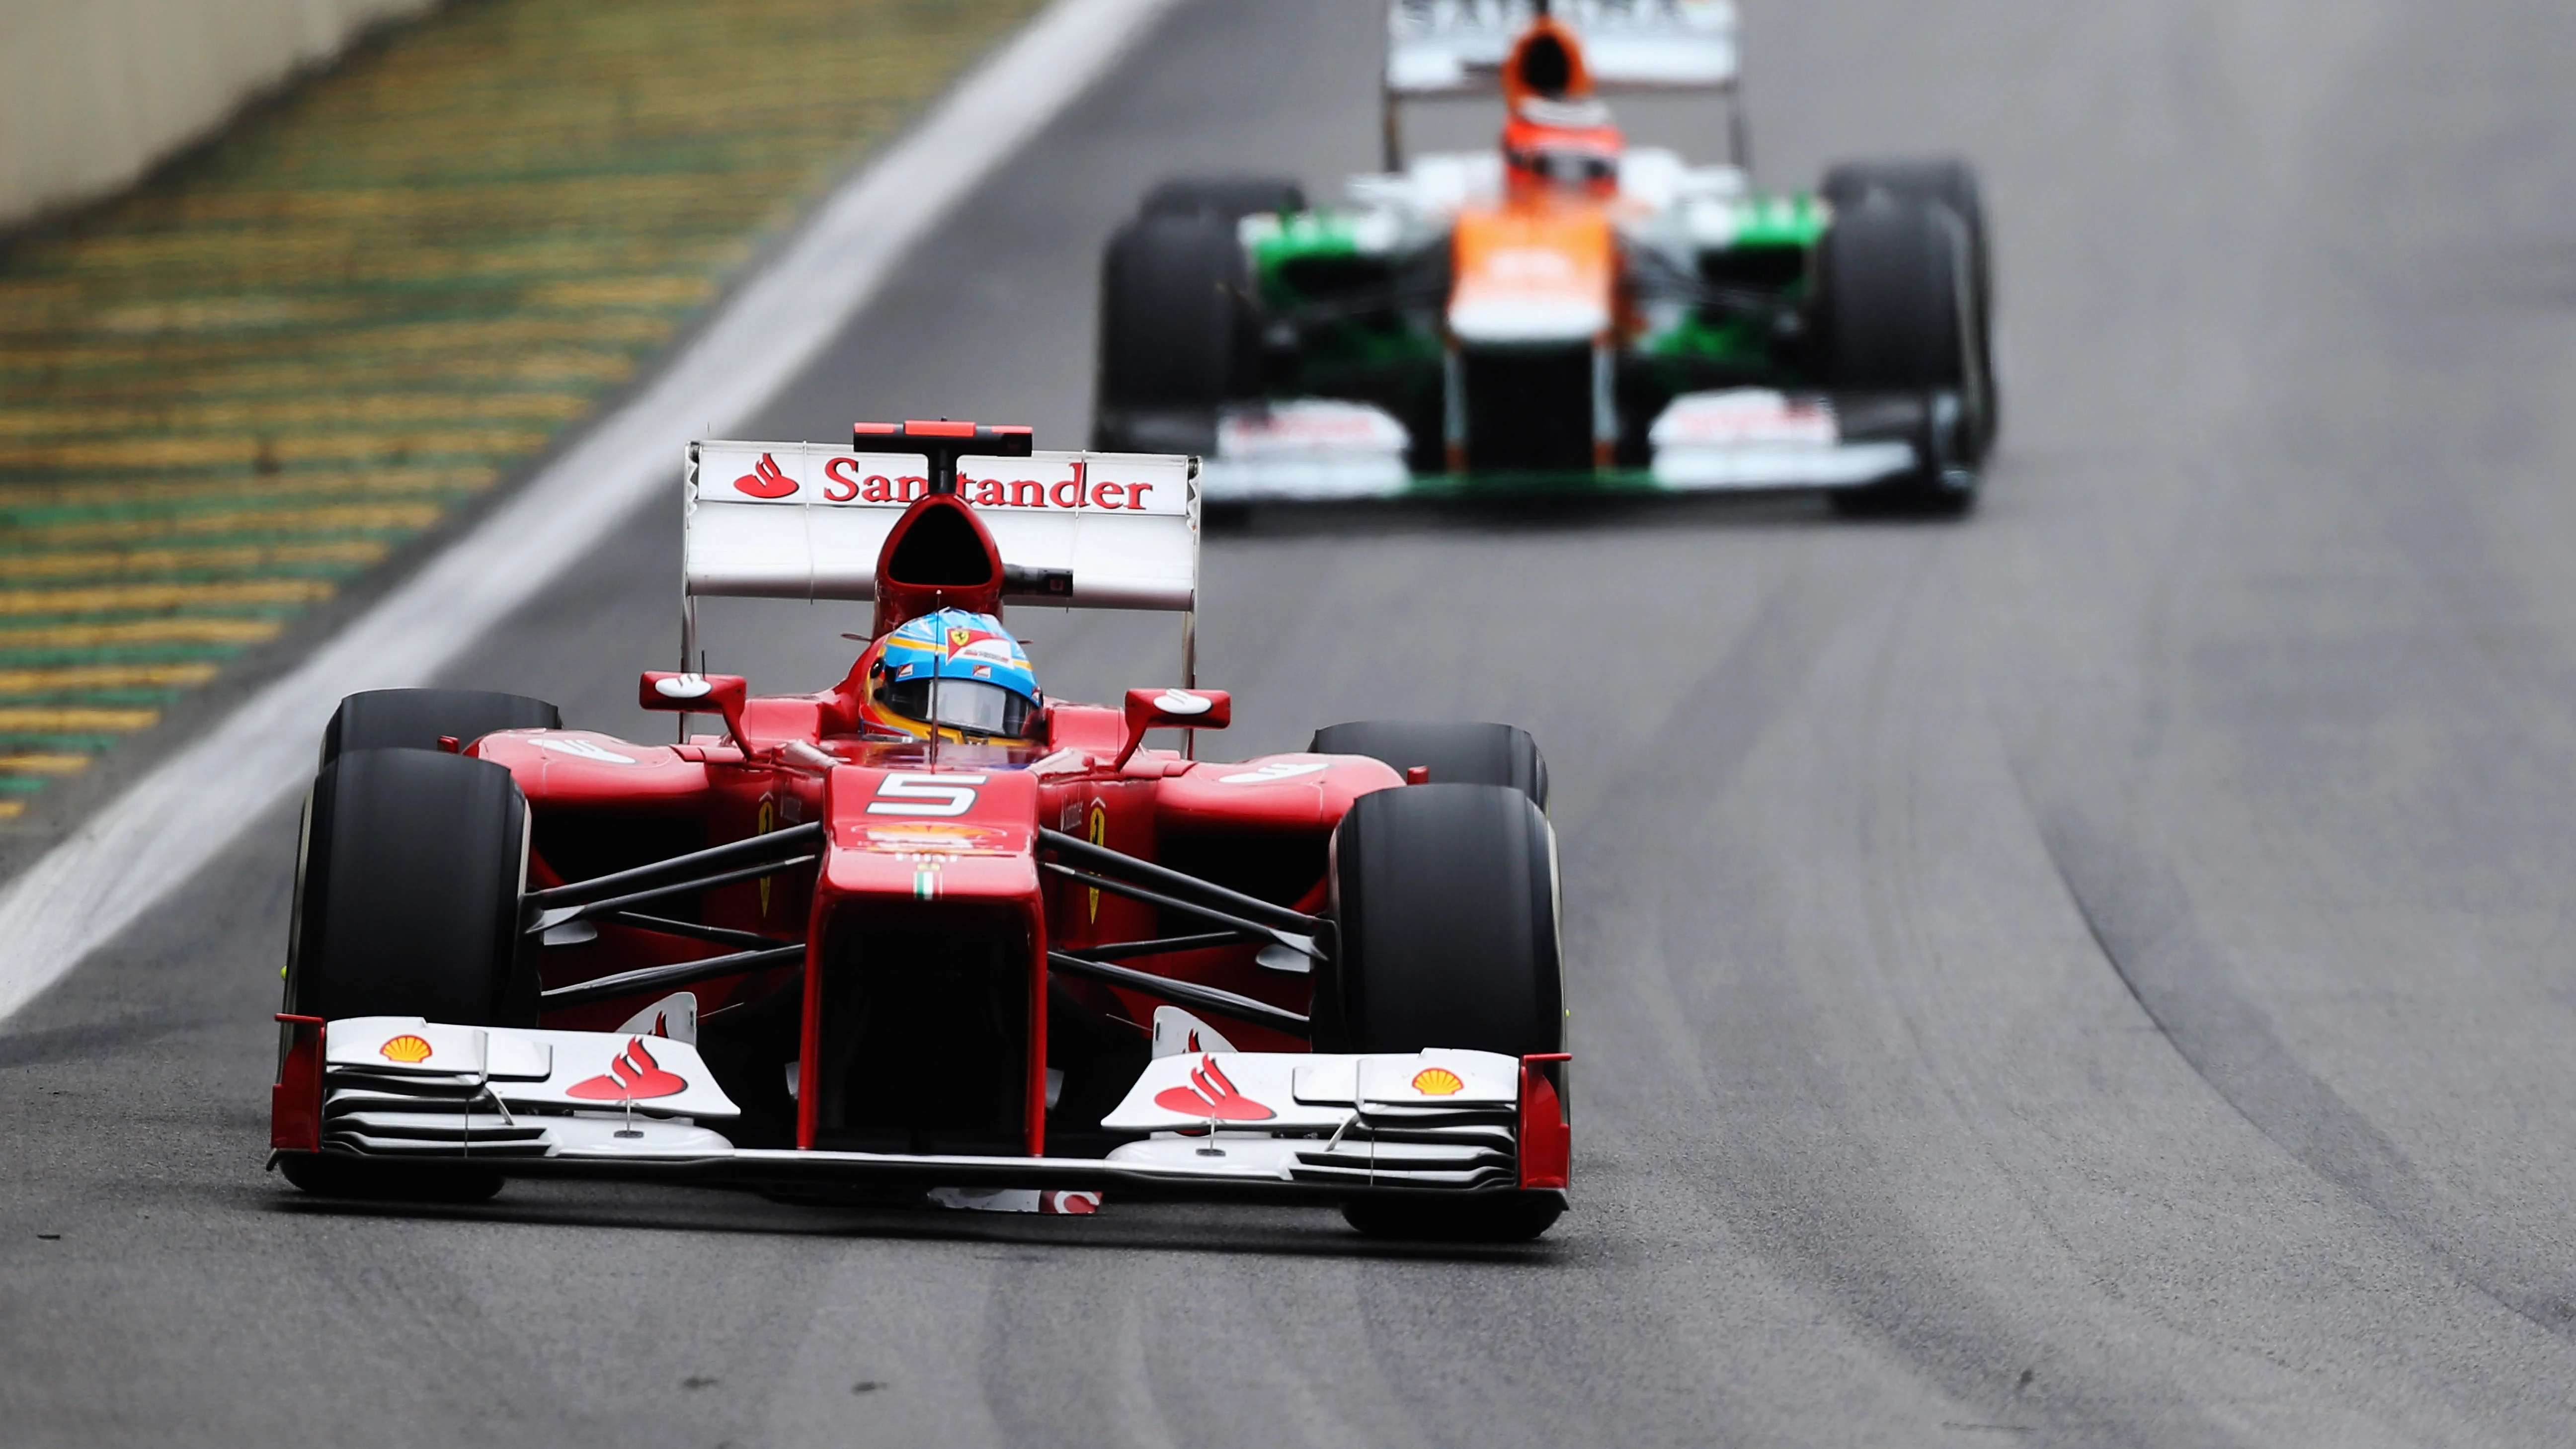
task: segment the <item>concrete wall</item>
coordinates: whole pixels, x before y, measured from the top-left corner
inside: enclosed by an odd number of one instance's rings
[[[425,11],[436,0],[0,0],[0,226],[121,189],[166,155],[214,130],[242,103],[305,65],[328,58],[376,22]]]

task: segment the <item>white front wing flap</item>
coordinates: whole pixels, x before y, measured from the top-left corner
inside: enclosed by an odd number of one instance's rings
[[[908,1155],[739,1148],[711,1126],[740,1116],[691,1044],[662,1036],[450,1026],[414,1018],[370,1017],[327,1022],[305,1102],[286,1103],[297,1070],[291,1058],[278,1116],[314,1112],[320,1127],[308,1144],[278,1138],[280,1148],[376,1158],[463,1161],[528,1176],[553,1171],[740,1185],[806,1183],[927,1188],[977,1186],[1293,1200],[1371,1191],[1511,1191],[1522,1187],[1523,1085],[1532,1069],[1513,1057],[1463,1050],[1362,1056],[1203,1051],[1154,1058],[1103,1128],[1146,1135],[1101,1159]],[[1562,1184],[1563,1127],[1554,1089],[1542,1097],[1550,1140],[1546,1186]]]
[[[1820,396],[1789,396],[1773,390],[1748,388],[1685,394],[1674,399],[1649,427],[1654,482],[1676,491],[1863,486],[1909,471],[1918,464],[1912,444],[1889,440],[1847,441],[1831,400]]]
[[[1649,427],[1651,483],[1672,492],[1861,487],[1907,473],[1920,462],[1914,444],[1894,438],[1848,438],[1832,398],[1756,388],[1690,393],[1674,398]],[[1407,435],[1398,420],[1370,405],[1331,400],[1299,399],[1231,410],[1220,419],[1217,453],[1206,462],[1201,484],[1210,502],[1307,502],[1398,497],[1409,491],[1412,479],[1405,466]]]
[[[618,1157],[731,1149],[724,1137],[694,1124],[699,1119],[730,1119],[740,1115],[691,1044],[661,1036],[471,1027],[429,1023],[419,1018],[373,1017],[331,1021],[325,1037],[321,1139],[325,1147],[371,1155],[552,1157],[568,1154]]]
[[[1298,399],[1226,410],[1219,419],[1216,453],[1205,461],[1200,484],[1210,502],[1265,500],[1316,501],[1393,497],[1405,492],[1410,480],[1405,458],[1410,438],[1402,424],[1383,410],[1367,404],[1325,399]]]

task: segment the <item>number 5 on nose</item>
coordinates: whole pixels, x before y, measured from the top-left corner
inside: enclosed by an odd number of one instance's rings
[[[939,817],[961,816],[973,808],[978,788],[988,779],[982,774],[933,774],[897,772],[885,775],[866,812],[872,815]]]

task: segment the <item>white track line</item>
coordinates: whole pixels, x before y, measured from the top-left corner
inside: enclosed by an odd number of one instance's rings
[[[656,380],[579,440],[490,515],[287,674],[249,699],[196,742],[161,763],[0,891],[0,1019],[15,1011],[214,859],[250,824],[309,782],[321,727],[340,697],[360,690],[420,685],[573,565],[642,506],[659,499],[676,506],[682,450],[695,424],[737,425],[798,374],[948,210],[1101,76],[1174,0],[1058,0],[953,89],[911,133],[831,197],[770,268],[746,284]]]

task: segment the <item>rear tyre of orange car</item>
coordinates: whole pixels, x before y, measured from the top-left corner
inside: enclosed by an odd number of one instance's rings
[[[1357,799],[1333,835],[1330,880],[1339,947],[1319,980],[1314,1015],[1317,1050],[1391,1054],[1445,1046],[1519,1056],[1563,1050],[1565,1018],[1553,830],[1527,792],[1506,784],[1432,783],[1375,792]],[[1344,1210],[1353,1226],[1368,1233],[1462,1242],[1534,1237],[1552,1222],[1564,1203],[1559,1193],[1529,1193],[1490,1198],[1357,1201]]]
[[[324,733],[321,762],[326,765],[345,752],[385,747],[432,751],[440,749],[443,736],[467,745],[486,734],[505,729],[562,729],[561,713],[553,704],[529,697],[489,691],[453,689],[389,689],[352,694],[341,701]]]
[[[1253,214],[1295,214],[1307,210],[1302,185],[1294,179],[1254,176],[1172,178],[1159,183],[1147,195],[1139,210],[1143,216],[1214,214],[1232,222]]]
[[[1823,376],[1843,392],[1912,395],[1932,404],[1915,440],[1919,465],[1910,472],[1882,483],[1832,493],[1836,509],[1846,513],[1961,514],[1973,506],[1976,456],[1985,393],[1977,359],[1982,350],[1964,226],[1947,205],[1876,189],[1848,209],[1838,210],[1819,247],[1816,330]]]
[[[383,748],[345,751],[321,770],[307,799],[292,916],[284,1011],[335,1020],[364,1016],[412,1016],[458,1025],[535,1026],[538,1015],[535,958],[520,931],[519,909],[527,871],[527,805],[508,769],[477,759],[422,749]],[[297,1155],[281,1162],[291,1183],[317,1193],[450,1201],[488,1197],[501,1186],[498,1174],[480,1170]]]
[[[1491,723],[1403,721],[1361,721],[1331,725],[1315,732],[1308,748],[1310,753],[1361,756],[1375,759],[1401,772],[1419,768],[1427,771],[1428,783],[1501,785],[1522,791],[1544,810],[1548,802],[1549,783],[1546,764],[1532,736],[1520,727]]]

